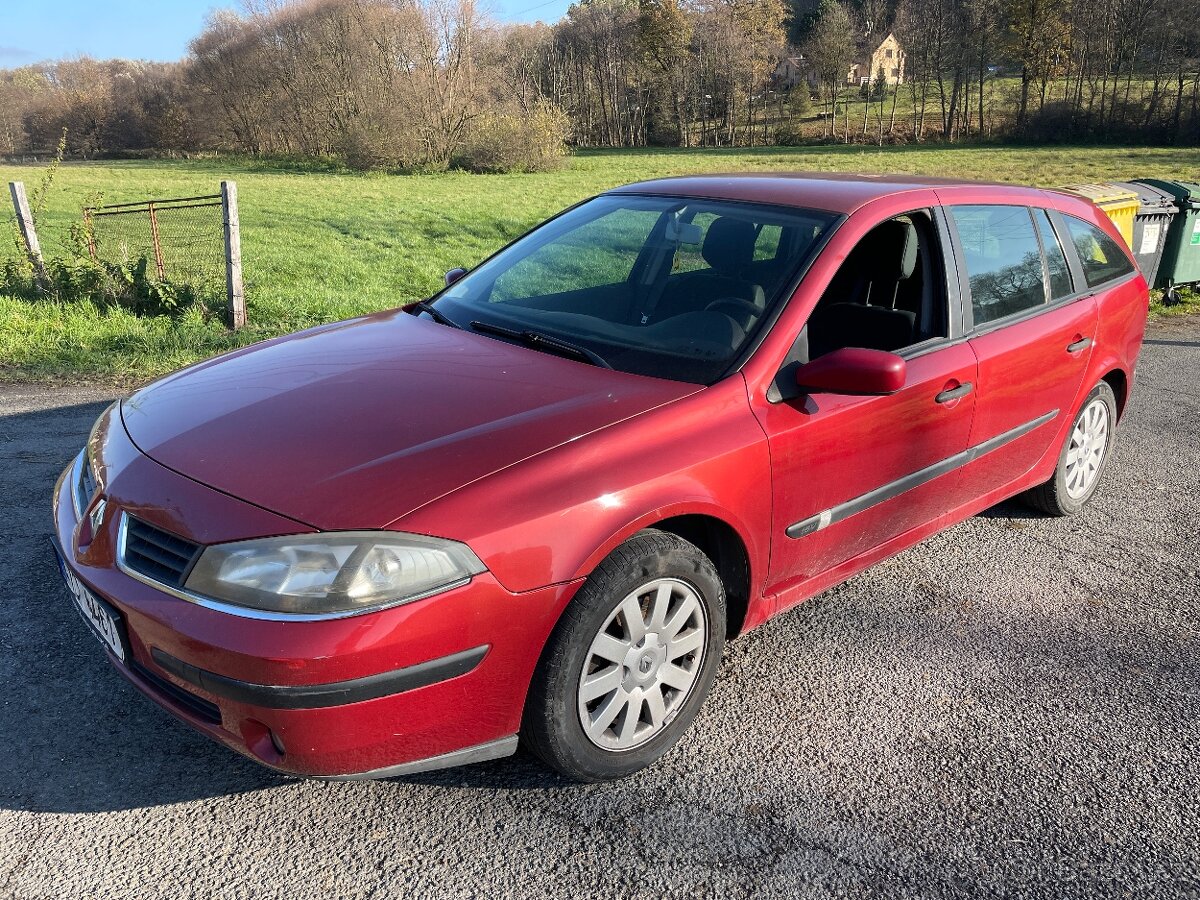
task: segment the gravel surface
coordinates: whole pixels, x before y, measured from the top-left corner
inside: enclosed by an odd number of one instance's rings
[[[634,897],[1200,897],[1200,539],[1200,320],[1154,325],[1106,483],[1081,517],[1054,521],[1006,503],[880,565],[732,644],[715,688],[690,735],[655,768],[621,783],[583,787],[561,782],[526,757],[388,782],[322,783],[279,777],[200,737],[139,696],[107,664],[72,608],[50,553],[48,502],[53,480],[79,446],[108,396],[104,389],[0,386],[0,581],[5,587],[0,622],[0,898],[229,897],[264,898],[575,896]]]

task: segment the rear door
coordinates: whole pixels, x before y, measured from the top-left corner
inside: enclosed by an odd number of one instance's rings
[[[963,474],[976,497],[1007,484],[1027,473],[1050,448],[1064,418],[1072,416],[1079,399],[1097,327],[1097,307],[1089,287],[1073,274],[1064,251],[1068,237],[1044,210],[1017,205],[980,204],[948,206],[963,292],[964,330],[978,362],[976,409],[969,442],[976,455]]]

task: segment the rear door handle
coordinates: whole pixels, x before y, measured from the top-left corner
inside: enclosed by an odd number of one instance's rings
[[[955,388],[943,391],[936,395],[935,400],[938,403],[945,403],[960,399],[971,393],[974,385],[970,382],[965,382]]]
[[[1087,348],[1092,342],[1090,338],[1085,337],[1068,345],[1066,349],[1068,353],[1077,353]]]

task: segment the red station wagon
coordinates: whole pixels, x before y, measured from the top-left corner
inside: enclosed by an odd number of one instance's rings
[[[552,767],[580,781],[620,777],[653,763],[683,735],[709,692],[725,642],[927,536],[1018,493],[1049,514],[1074,514],[1095,492],[1132,385],[1148,304],[1147,286],[1112,224],[1087,201],[1051,191],[920,178],[774,174],[666,179],[619,188],[565,210],[470,271],[448,272],[446,289],[431,300],[273,340],[179,371],[110,406],[54,491],[55,534],[63,573],[79,607],[119,671],[145,694],[200,731],[273,769],[318,778],[382,777],[506,756],[522,742]]]

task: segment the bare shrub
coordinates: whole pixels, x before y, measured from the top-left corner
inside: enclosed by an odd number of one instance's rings
[[[550,171],[562,167],[567,153],[565,141],[570,131],[570,122],[562,109],[547,101],[539,101],[524,111],[518,109],[502,112],[488,112],[473,120],[465,148],[456,159],[457,164],[472,171],[485,173]]]

